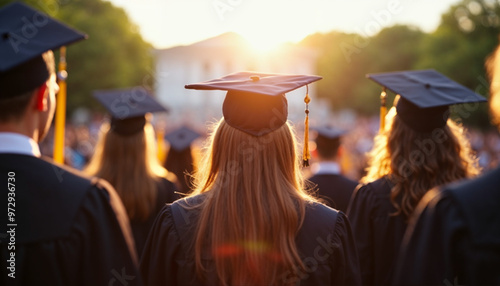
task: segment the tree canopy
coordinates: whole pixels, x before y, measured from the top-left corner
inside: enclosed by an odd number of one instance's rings
[[[91,95],[93,90],[100,89],[120,88],[138,85],[151,85],[152,64],[151,45],[144,41],[137,26],[131,22],[123,9],[113,6],[110,2],[99,0],[66,0],[62,1],[50,0],[39,1],[35,0],[23,1],[23,2],[89,35],[88,40],[69,46],[67,50],[68,76],[67,82],[68,88],[68,113],[72,112],[76,107],[91,107],[96,104]],[[0,0],[0,7],[15,1],[7,0]]]
[[[488,93],[488,84],[484,66],[485,60],[498,43],[498,37],[500,30],[500,6],[496,1],[480,0],[463,0],[443,14],[438,28],[433,33],[425,33],[415,27],[398,25],[386,28],[370,38],[361,35],[332,32],[325,34],[314,34],[304,39],[299,45],[318,49],[320,54],[317,65],[317,73],[323,75],[325,79],[318,83],[318,95],[329,100],[334,110],[349,108],[363,114],[377,114],[381,87],[366,78],[366,73],[373,73],[415,69],[435,69],[456,81],[487,97]],[[456,110],[466,123],[484,127],[488,125],[487,106],[483,104],[471,110]]]
[[[319,55],[317,63],[317,73],[325,78],[318,83],[318,95],[329,100],[334,110],[349,108],[361,114],[374,115],[378,110],[381,87],[366,78],[366,73],[373,73],[403,70],[432,68],[485,96],[488,96],[488,84],[484,66],[485,59],[494,49],[497,44],[500,30],[500,7],[497,1],[483,0],[461,0],[442,15],[440,24],[436,30],[430,33],[426,33],[413,26],[397,25],[383,29],[375,35],[370,36],[334,31],[323,34],[313,34],[304,39],[299,45],[316,49]],[[68,47],[68,113],[80,106],[90,107],[96,102],[90,98],[94,89],[102,89],[128,87],[136,85],[149,86],[153,84],[154,74],[152,67],[153,61],[151,53],[152,46],[143,40],[137,26],[131,22],[123,9],[115,7],[109,2],[101,0],[29,0],[24,2],[88,34],[90,39]],[[480,126],[488,126],[487,107],[483,104],[473,110],[456,110],[466,122]],[[1,7],[12,0],[0,0]]]

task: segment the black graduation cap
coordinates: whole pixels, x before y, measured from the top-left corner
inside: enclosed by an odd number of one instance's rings
[[[41,12],[19,2],[16,2],[5,6],[0,9],[0,75],[1,97],[6,98],[16,96],[34,89],[43,84],[50,76],[49,69],[42,56],[43,53],[75,42],[86,38],[86,35],[71,28]]]
[[[189,89],[208,90],[226,90],[227,92],[223,105],[223,114],[226,122],[231,126],[249,134],[256,136],[262,136],[279,128],[286,122],[288,113],[287,104],[285,93],[292,91],[303,86],[321,79],[321,76],[305,75],[273,74],[269,73],[253,72],[237,72],[221,78],[198,83],[186,85],[185,88]]]
[[[146,122],[146,113],[163,112],[169,111],[157,101],[156,101],[149,91],[142,87],[138,86],[126,89],[101,90],[94,91],[93,96],[111,113],[111,129],[115,132],[121,135],[128,136],[139,132],[144,126]]]
[[[317,132],[319,137],[320,136],[325,137],[325,138],[330,139],[336,139],[341,137],[347,133],[347,130],[333,127],[331,126],[317,126],[315,127],[311,127],[311,129]]]
[[[445,126],[449,115],[449,106],[457,104],[477,102],[486,102],[485,98],[462,85],[454,81],[434,70],[423,70],[392,72],[388,73],[368,74],[367,77],[397,94],[401,97],[396,106],[396,110],[399,117],[411,128],[419,132],[429,132],[436,128],[441,128]]]
[[[182,127],[171,132],[166,135],[165,138],[170,144],[171,148],[179,152],[184,150],[190,146],[193,141],[200,137],[200,134],[193,130],[185,126]]]

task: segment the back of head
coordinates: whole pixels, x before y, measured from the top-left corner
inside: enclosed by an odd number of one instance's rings
[[[8,96],[0,96],[0,122],[15,121],[20,119],[26,111],[31,100],[39,86],[35,86],[26,91],[21,88],[19,94],[16,90],[10,91],[8,90],[1,93],[6,92]],[[23,70],[41,69],[46,71],[41,76],[46,80],[41,80],[43,83],[48,80],[51,75],[55,75],[54,56],[52,51],[47,51],[35,59],[25,63],[21,66]],[[0,73],[0,77],[3,77],[0,82],[7,81],[11,72],[6,72],[4,73]],[[23,85],[21,82],[17,81],[17,85]]]
[[[86,36],[43,13],[21,2],[14,2],[0,8],[0,92],[0,123],[17,123],[14,131],[27,135],[38,134],[37,139],[41,139],[48,128],[55,109],[55,94],[59,88],[55,82],[54,59],[52,51],[85,38]],[[35,29],[36,33],[29,33],[29,40],[25,39],[27,35],[26,29],[30,25]],[[31,114],[24,118],[30,103],[34,106],[30,110],[33,115],[41,115],[36,119]],[[22,118],[32,122],[19,123]],[[29,21],[35,21],[36,28]],[[16,128],[20,125],[26,125],[21,128]]]
[[[222,283],[236,285],[244,284],[265,285],[280,283],[278,276],[284,271],[297,265],[302,266],[295,243],[295,235],[302,222],[305,204],[308,200],[312,200],[303,190],[295,139],[290,126],[286,124],[271,132],[261,136],[254,136],[230,126],[225,121],[221,120],[211,138],[207,154],[196,173],[197,187],[193,195],[206,193],[207,198],[202,204],[195,245],[195,252],[198,274],[202,274],[204,269],[201,263],[202,246],[206,244],[210,245],[218,276]]]
[[[333,138],[329,138],[321,135],[318,135],[315,141],[318,154],[322,159],[333,159],[337,156],[341,141],[340,137]]]
[[[366,183],[386,176],[394,184],[391,193],[391,199],[396,211],[396,215],[403,214],[406,218],[411,214],[421,197],[430,189],[437,186],[473,176],[479,173],[477,161],[471,149],[463,128],[449,119],[444,127],[435,129],[430,132],[418,132],[410,127],[395,113],[390,121],[390,127],[376,137],[374,147],[369,155],[369,165],[367,174],[361,181]]]
[[[166,169],[176,175],[181,188],[180,193],[189,194],[193,188],[192,176],[195,166],[195,164],[191,147],[194,141],[201,136],[201,134],[187,126],[182,126],[174,130],[165,135],[164,138],[170,144],[164,165]]]
[[[175,148],[170,148],[167,154],[164,165],[165,169],[166,169],[176,175],[181,188],[180,192],[185,194],[189,194],[193,188],[192,177],[191,177],[194,170],[194,163],[191,146],[179,151],[174,149]]]
[[[116,189],[122,200],[130,218],[142,220],[147,218],[150,214],[155,205],[157,190],[157,181],[159,177],[166,175],[166,171],[160,164],[157,159],[155,151],[154,132],[152,125],[148,122],[144,126],[143,130],[132,135],[124,136],[110,129],[109,124],[104,124],[101,128],[101,133],[94,154],[85,171],[89,174],[103,178],[112,184]]]

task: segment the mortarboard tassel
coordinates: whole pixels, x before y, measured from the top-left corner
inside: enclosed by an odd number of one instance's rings
[[[383,89],[380,95],[381,104],[380,109],[380,127],[379,132],[383,132],[383,131],[385,128],[385,118],[387,113],[386,100],[387,95],[386,91],[386,87],[383,87]]]
[[[304,126],[304,138],[303,157],[303,167],[307,167],[309,166],[309,162],[310,156],[308,143],[309,141],[309,104],[311,100],[308,94],[308,85],[306,85],[307,91],[306,90],[306,95],[304,99],[305,105],[306,103],[305,114],[306,114]]]
[[[64,149],[65,127],[66,105],[66,81],[67,77],[66,66],[66,47],[62,46],[60,49],[60,56],[58,78],[59,91],[57,95],[55,122],[54,135],[54,143],[53,158],[56,163],[64,164]]]
[[[160,129],[156,131],[157,139],[157,157],[161,164],[164,164],[166,158],[166,154],[164,137],[164,133],[163,129],[158,128]]]

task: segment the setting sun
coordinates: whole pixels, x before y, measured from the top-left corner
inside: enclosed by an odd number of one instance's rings
[[[246,40],[250,43],[252,49],[256,51],[257,52],[270,52],[275,50],[279,48],[279,46],[280,46],[286,42],[280,39],[267,34],[260,34],[258,35],[243,35]]]

